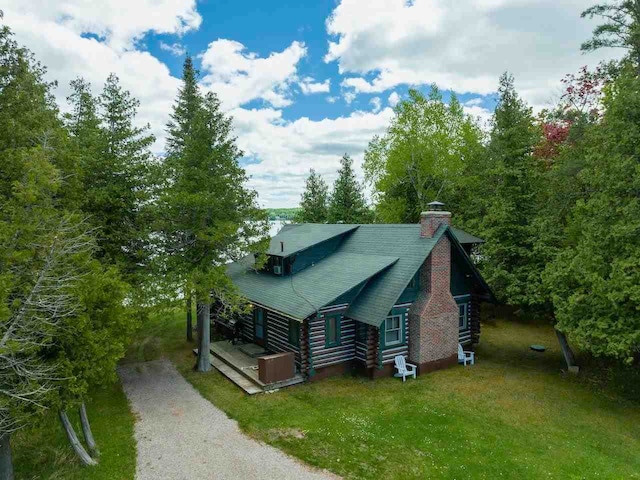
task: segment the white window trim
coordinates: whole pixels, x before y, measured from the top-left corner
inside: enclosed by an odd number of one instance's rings
[[[466,302],[465,303],[461,303],[457,305],[460,307],[464,307],[464,321],[462,326],[460,326],[460,321],[459,322],[459,331],[462,331],[468,329],[469,325],[469,304],[470,303]],[[458,319],[460,320],[460,318],[460,314]]]
[[[385,337],[385,347],[399,345],[403,344],[402,331],[402,327],[403,315],[400,314],[396,315],[391,315],[385,319],[385,328],[384,333]],[[398,331],[398,339],[390,342],[387,341],[387,333],[392,331]],[[398,318],[398,328],[394,328],[390,329],[387,328],[388,323],[387,321],[394,318]]]

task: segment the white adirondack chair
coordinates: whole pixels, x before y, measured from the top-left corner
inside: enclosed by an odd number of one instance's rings
[[[395,368],[399,371],[393,375],[395,376],[393,377],[402,378],[404,383],[407,376],[412,376],[415,380],[416,376],[416,365],[406,363],[404,356],[399,355],[395,357]]]
[[[475,353],[471,351],[464,351],[462,346],[460,343],[458,346],[458,363],[462,363],[466,366],[469,362],[470,365],[474,365],[475,361]]]

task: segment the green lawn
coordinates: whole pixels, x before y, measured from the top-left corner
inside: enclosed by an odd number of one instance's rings
[[[348,478],[561,478],[566,479],[597,478],[625,479],[640,478],[640,406],[620,395],[621,388],[601,387],[604,380],[621,383],[614,374],[594,375],[587,370],[578,378],[560,373],[563,363],[553,331],[547,326],[500,321],[483,325],[482,342],[477,351],[477,364],[472,367],[457,367],[425,375],[404,384],[395,379],[368,380],[363,378],[344,376],[286,389],[276,393],[248,397],[217,372],[199,374],[192,371],[194,359],[184,338],[184,315],[172,314],[150,323],[128,355],[130,360],[154,358],[162,354],[171,358],[185,377],[207,398],[234,418],[248,434],[283,449],[310,464],[325,468]],[[543,343],[549,349],[540,355],[527,349],[531,343]]]
[[[12,443],[16,479],[36,479],[129,480],[135,477],[136,448],[133,436],[134,418],[129,409],[128,403],[119,383],[109,388],[93,392],[91,401],[87,402],[88,414],[96,441],[101,452],[101,458],[98,466],[89,468],[81,466],[68,443],[66,437],[55,412],[42,419],[37,427],[21,431],[14,436]],[[77,434],[82,438],[77,412],[69,412],[69,416],[75,424]]]

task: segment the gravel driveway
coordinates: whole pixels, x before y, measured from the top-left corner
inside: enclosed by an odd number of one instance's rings
[[[252,439],[241,433],[236,423],[200,395],[178,372],[167,359],[128,365],[119,368],[119,374],[137,420],[135,427],[135,437],[137,444],[137,459],[136,476],[137,480],[184,479],[333,479],[338,478],[331,474],[308,467],[277,449]]]

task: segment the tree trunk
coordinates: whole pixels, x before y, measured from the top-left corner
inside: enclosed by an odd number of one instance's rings
[[[59,415],[62,424],[72,447],[82,463],[86,466],[92,466],[97,465],[97,462],[88,454],[79,440],[72,425],[69,420],[65,410],[60,410]]]
[[[576,371],[577,367],[575,363],[575,357],[569,345],[565,334],[562,332],[554,328],[555,332],[563,354],[568,370],[573,372]]]
[[[80,419],[84,437],[87,445],[91,453],[96,457],[100,455],[98,448],[92,433],[88,417],[86,411],[86,407],[83,401],[79,409],[80,413]]]
[[[187,320],[186,333],[187,341],[191,342],[193,339],[192,316],[192,297],[190,293],[187,295],[186,304],[187,311],[186,320]]]
[[[205,372],[209,371],[211,367],[210,362],[210,305],[207,303],[197,304],[199,344],[198,351],[198,357],[196,367],[197,372]]]
[[[14,476],[12,459],[12,455],[10,443],[10,433],[4,433],[0,438],[0,479],[5,480],[14,480]]]

